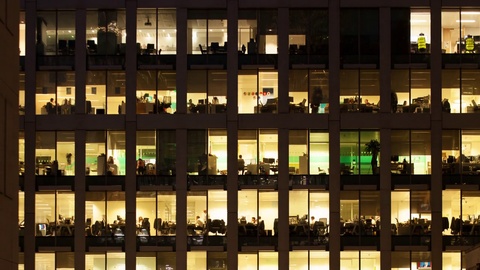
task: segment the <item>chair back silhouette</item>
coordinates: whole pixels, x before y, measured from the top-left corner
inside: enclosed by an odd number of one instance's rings
[[[273,228],[275,237],[276,236],[278,235],[278,218],[275,218]]]
[[[264,220],[261,220],[258,226],[258,232],[259,236],[266,236],[265,225]]]
[[[145,229],[149,236],[150,234],[150,225],[149,218],[144,218],[142,222],[142,229]]]
[[[207,50],[202,48],[202,46],[203,45],[199,44],[199,49],[200,47],[201,54],[207,54]]]
[[[216,234],[219,233],[224,234],[225,232],[225,223],[223,220],[215,219],[213,220],[212,220],[208,227],[210,233],[211,232]]]

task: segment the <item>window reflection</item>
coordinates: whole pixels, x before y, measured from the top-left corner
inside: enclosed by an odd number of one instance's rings
[[[245,54],[278,54],[277,29],[277,10],[239,10],[238,33],[239,33],[238,44],[238,51],[241,51]]]
[[[190,39],[187,45],[187,54],[218,54],[222,53],[225,54],[227,50],[227,15],[225,10],[188,10],[188,19],[187,24],[188,30],[188,36]]]
[[[394,174],[431,174],[431,151],[430,147],[431,137],[430,131],[398,130],[392,130],[391,135],[391,172]]]
[[[137,9],[137,49],[137,53],[144,55],[176,54],[176,11],[173,9]]]
[[[36,43],[36,49],[37,55],[63,55],[74,54],[75,50],[75,11],[39,11],[37,14]]]
[[[479,52],[480,36],[477,34],[480,27],[480,15],[479,10],[463,8],[461,9],[446,9],[442,10],[442,52],[449,54],[466,54],[477,53]]]
[[[125,131],[87,131],[86,146],[86,175],[125,175]]]
[[[340,151],[341,173],[345,175],[358,174],[378,174],[379,151],[380,147],[379,137],[380,135],[378,131],[341,131],[340,144]],[[367,150],[367,144],[370,144],[369,150]]]
[[[35,196],[36,205],[35,212],[35,218],[36,236],[73,236],[74,232],[74,225],[75,219],[74,215],[75,211],[75,207],[74,203],[75,201],[73,192],[62,192],[47,192],[37,193]]]
[[[87,31],[86,36],[88,53],[94,55],[109,55],[124,54],[126,47],[126,15],[124,10],[115,10],[99,9],[101,10],[87,11],[87,23],[86,27]]]
[[[239,113],[277,113],[278,93],[278,73],[275,71],[247,71],[243,70],[239,71],[238,84],[238,99]]]
[[[370,113],[379,111],[380,91],[379,82],[380,84],[379,71],[375,70],[342,70],[340,74],[340,110],[342,113],[347,112],[361,112]]]
[[[68,175],[74,175],[75,171],[75,143],[74,132],[61,131],[53,132],[42,131],[36,133],[36,149],[35,153],[36,157],[36,174],[39,175],[57,176]]]

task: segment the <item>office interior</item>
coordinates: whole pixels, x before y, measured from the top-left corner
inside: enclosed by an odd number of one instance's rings
[[[391,130],[391,174],[431,175],[431,134],[429,130]],[[324,67],[289,69],[289,94],[290,112],[329,113],[329,68]],[[144,56],[176,54],[176,11],[165,9],[137,9],[137,43],[141,44],[137,54]],[[289,130],[289,174],[330,174],[328,135],[327,130]],[[430,113],[430,106],[441,106],[431,102],[431,70],[421,67],[399,68],[392,57],[391,86],[398,99],[393,113]],[[280,70],[259,68],[255,70],[240,69],[238,77],[238,105],[240,114],[276,112]],[[376,69],[350,69],[340,65],[340,107],[347,109],[341,112],[378,112],[380,102],[380,72]],[[126,114],[125,72],[108,70],[88,70],[87,75],[86,104],[78,104],[94,114]],[[210,12],[195,12],[188,13],[187,33],[190,46],[188,53],[200,57],[225,54],[228,27],[226,16]],[[125,12],[121,11],[102,15],[95,11],[87,11],[87,47],[89,56],[105,55],[122,56],[126,39]],[[431,194],[416,190],[392,190],[390,223],[396,227],[393,236],[417,233],[416,228],[421,227],[421,232],[428,235],[432,215],[426,199]],[[443,130],[442,139],[442,173],[454,175],[478,175],[477,130]],[[246,165],[245,172],[262,173],[260,166],[269,174],[276,175],[278,167],[278,131],[249,129],[239,131],[238,153],[243,155]],[[206,156],[208,174],[227,174],[226,130],[203,130],[190,132],[189,175],[203,174],[198,162]],[[153,106],[156,94],[160,102],[171,100],[171,106],[164,111],[173,114],[176,110],[176,70],[142,70],[137,72],[137,114],[157,113]],[[163,130],[137,131],[136,159],[142,158],[152,165],[151,174],[175,175],[175,131]],[[449,99],[451,113],[477,113],[476,69],[458,67],[442,69],[442,100]],[[444,236],[476,235],[478,215],[474,206],[476,192],[447,189],[442,192],[444,203],[442,214],[450,223],[443,232]],[[239,13],[238,54],[278,54],[275,20],[264,28],[262,11],[255,11],[255,20],[249,11]],[[56,114],[75,114],[75,73],[59,71],[51,72],[39,71],[38,80],[46,80],[36,85],[36,115],[44,114],[41,109],[51,97],[60,104]],[[476,40],[478,27],[476,9],[442,9],[442,54],[452,56],[466,54],[465,38],[470,32]],[[75,13],[70,11],[39,12],[48,23],[42,24],[45,50],[36,52],[47,56],[74,55]],[[340,146],[342,174],[376,174],[371,165],[371,156],[365,152],[364,145],[372,139],[380,140],[380,132],[368,130],[359,131],[341,130]],[[191,79],[199,85],[187,86],[187,99],[200,108],[197,112],[213,113],[199,105],[211,104],[216,96],[220,105],[226,105],[226,73],[224,69],[206,70],[189,69],[186,74]],[[87,132],[86,157],[90,176],[99,175],[98,156],[103,154],[114,157],[118,175],[125,175],[125,131],[108,131],[98,137]],[[328,190],[289,190],[290,207],[289,214],[297,225],[303,217],[328,218]],[[379,206],[370,202],[381,197],[378,192],[341,190],[341,217],[350,224],[371,218],[380,220]],[[150,218],[151,232],[157,233],[152,217],[175,223],[176,210],[159,211],[175,205],[176,191],[137,192],[137,217]],[[75,172],[74,138],[65,142],[58,131],[44,144],[43,139],[36,143],[35,157],[49,156],[58,160],[61,172],[70,176]],[[241,207],[248,221],[254,216],[265,221],[266,230],[274,230],[275,216],[263,214],[269,209],[278,212],[278,204],[270,203],[280,192],[268,190],[239,190],[255,207]],[[301,31],[329,32],[327,24],[298,27],[292,24],[294,14],[304,10],[290,10],[289,57],[314,54],[312,43],[325,45],[325,39],[312,41],[312,35]],[[187,222],[192,222],[206,210],[213,219],[227,219],[214,213],[226,210],[226,202],[211,201],[215,196],[224,197],[224,189],[188,194],[189,208]],[[429,9],[408,9],[408,53],[420,55],[416,44],[419,32],[424,32],[428,49],[431,43],[430,22],[431,18]],[[430,251],[392,251],[392,269],[430,269]],[[88,216],[101,221],[103,214],[112,223],[124,217],[125,203],[111,199],[98,200],[91,198]],[[354,251],[340,250],[341,267],[347,269],[379,267],[380,253],[376,251]],[[329,252],[290,250],[291,268],[328,268]],[[238,260],[243,268],[278,268],[278,252],[270,251],[239,252]],[[207,251],[187,251],[188,269],[195,269],[220,266],[227,253]],[[175,262],[173,252],[137,252],[139,269],[171,266]],[[125,264],[125,253],[107,252],[87,253],[85,257],[89,267],[95,264],[100,268],[121,267]],[[57,267],[73,268],[73,260],[64,265],[62,258],[74,254],[66,252],[43,252],[38,254],[38,267]],[[456,250],[442,252],[443,269],[462,269],[465,254]],[[21,89],[19,97],[20,113],[25,110],[25,73],[21,73]],[[60,205],[63,191],[55,195],[39,193],[39,200],[56,196],[55,203],[48,203],[52,209]],[[98,27],[99,16],[118,17],[118,23]],[[24,56],[25,32],[25,24],[20,22],[20,54]],[[323,95],[316,111],[312,107],[314,93],[319,86]],[[466,229],[459,231],[451,230],[452,218],[459,219]],[[21,163],[25,160],[25,139],[19,139]],[[114,41],[97,33],[106,30],[117,35]],[[67,153],[72,153],[72,165],[67,162]],[[37,131],[42,136],[51,131]],[[54,214],[56,222],[60,221],[58,214]],[[322,20],[329,19],[326,11]]]

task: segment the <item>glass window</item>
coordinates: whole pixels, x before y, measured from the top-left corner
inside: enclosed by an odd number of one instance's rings
[[[344,222],[341,232],[344,235],[378,235],[380,218],[380,195],[378,191],[341,191],[340,200],[341,207],[340,210],[341,222]]]
[[[289,53],[292,54],[328,55],[328,13],[326,10],[314,9],[303,10],[299,9],[291,9],[289,13]]]
[[[242,270],[259,269],[258,266],[258,262],[257,264],[258,257],[257,253],[246,253],[244,252],[240,253],[239,251],[238,256],[238,270]],[[277,269],[276,267],[273,269]]]
[[[86,157],[87,175],[125,175],[125,131],[87,131],[86,148]]]
[[[445,219],[442,223],[443,227],[442,234],[445,235],[458,235],[460,231],[459,229],[455,228],[456,220],[458,217],[462,217],[461,209],[463,198],[460,190],[442,190],[442,219]],[[476,215],[473,215],[473,218],[476,219]],[[453,229],[450,228],[453,226]]]
[[[431,21],[430,10],[426,9],[412,9],[410,16],[410,51],[416,53],[430,53],[431,34],[430,32],[431,28],[430,27]]]
[[[210,217],[207,210],[207,191],[190,191],[187,195],[187,222],[190,224],[195,224],[201,227],[204,227]]]
[[[146,233],[150,236],[171,235],[175,235],[176,233],[175,229],[176,219],[176,196],[174,192],[161,191],[163,192],[137,192],[137,234],[140,235]]]
[[[409,251],[404,252],[394,251],[392,254],[392,270],[413,269],[411,270],[424,269],[431,269],[431,256],[430,252],[407,252]],[[444,269],[458,269],[456,268],[441,268]]]
[[[187,50],[188,54],[211,54],[226,53],[227,49],[227,15],[225,10],[188,10],[187,35],[190,40],[187,44]]]
[[[209,129],[209,138],[208,142],[211,156],[215,158],[210,158],[209,167],[211,167],[212,171],[216,171],[218,175],[218,173],[222,175],[226,175],[227,171],[227,161],[228,157],[227,152],[227,134],[226,130],[214,129]]]
[[[314,114],[321,113],[328,113],[328,72],[325,70],[289,70],[289,91],[290,113],[305,113],[310,112]]]
[[[138,175],[156,175],[156,151],[157,153],[156,144],[157,140],[156,136],[156,132],[152,130],[153,131],[136,131],[136,150],[137,166],[136,170]]]
[[[341,131],[340,144],[340,152],[341,174],[378,174],[378,165],[380,145],[379,139],[380,135],[378,131]]]
[[[431,90],[430,81],[430,70],[392,70],[391,77],[391,85],[397,101],[397,105],[394,109],[392,106],[392,111],[403,113],[416,113],[429,112],[430,108],[430,94]]]
[[[49,252],[47,253],[41,253],[35,254],[35,269],[55,269],[55,253],[53,252]]]
[[[350,9],[344,8],[340,10],[340,53],[344,63],[375,63],[378,61],[379,51],[379,13],[378,9],[373,9],[362,8]]]
[[[246,167],[245,169],[247,174],[273,174],[272,168],[275,170],[278,163],[278,134],[276,130],[261,130],[257,131],[251,130],[239,130],[238,151],[244,161]]]
[[[85,206],[86,216],[86,221],[91,224],[90,232],[87,231],[87,234],[95,237],[106,237],[110,238],[114,234],[118,243],[122,241],[125,227],[125,192],[114,192],[86,192]]]
[[[227,76],[226,71],[219,70],[215,71],[209,70],[188,70],[187,87],[188,91],[187,96],[189,113],[224,113],[226,112]]]
[[[176,54],[176,11],[173,9],[137,9],[137,49],[141,49],[140,53],[146,55],[167,54]]]
[[[238,51],[250,54],[278,54],[277,31],[277,10],[239,10],[238,33],[239,36],[238,41]]]
[[[75,112],[75,76],[74,72],[49,72],[39,71],[36,76],[37,80],[36,95],[36,114],[71,114]],[[24,82],[24,75],[23,77],[23,84]],[[25,94],[23,93],[23,99]]]
[[[24,115],[25,113],[25,74],[24,72],[20,72],[19,77],[19,115]]]
[[[328,251],[303,251],[297,250],[299,251],[289,251],[289,263],[290,261],[289,269],[329,269],[329,256]]]
[[[176,135],[175,130],[159,130],[157,138],[158,139],[157,144],[157,159],[158,157],[157,165],[158,169],[157,170],[160,175],[176,175],[175,165],[176,159]]]
[[[308,132],[305,130],[289,130],[289,174],[300,174],[305,175],[309,174],[308,165],[309,164],[308,157]]]
[[[100,9],[102,10],[87,11],[87,23],[86,27],[87,31],[86,35],[87,41],[88,54],[109,55],[123,54],[126,41],[126,15],[124,10],[112,10]]]
[[[35,195],[36,206],[35,209],[35,218],[36,236],[73,236],[74,230],[74,225],[75,201],[73,192],[59,192],[42,192]]]
[[[340,112],[378,112],[379,108],[380,94],[380,86],[379,71],[375,70],[341,70],[340,75]]]
[[[50,132],[42,131],[36,133],[36,171],[37,175],[74,175],[75,171],[74,165],[75,163],[75,154],[74,149],[75,143],[74,132]]]
[[[136,263],[136,269],[142,270],[157,269],[176,269],[176,257],[175,252],[137,252]]]
[[[251,224],[256,226],[263,222],[266,235],[273,235],[278,233],[275,224],[278,220],[278,192],[274,191],[241,190],[238,195],[238,212],[240,224]]]
[[[115,269],[125,269],[125,253],[121,252],[107,252],[105,253],[87,253],[85,260],[86,269],[96,269],[100,270]]]
[[[63,55],[74,54],[75,50],[75,11],[38,11],[37,16],[36,44],[37,55]],[[26,46],[24,42],[22,46]]]
[[[442,168],[443,174],[457,174],[476,175],[477,170],[480,168],[479,163],[480,147],[478,147],[480,140],[480,133],[475,130],[464,130],[460,132],[457,130],[444,130],[442,137],[442,159],[443,163]]]
[[[174,113],[176,109],[176,81],[175,83],[176,76],[175,72],[166,72],[155,70],[147,70],[145,71],[137,71],[137,88],[136,95],[137,99],[136,104],[136,110],[137,114],[160,113]]]
[[[19,175],[24,175],[25,171],[25,142],[24,131],[20,131],[19,134]]]
[[[18,204],[19,202],[18,209],[18,220],[19,232],[19,236],[24,236],[25,220],[25,194],[23,191],[19,191],[18,198]]]
[[[328,71],[324,70],[309,70],[309,92],[311,113],[315,114],[318,113],[329,113],[329,82],[328,77],[329,79]]]
[[[443,252],[442,255],[442,269],[450,270],[457,269],[462,269],[462,256],[461,252]]]
[[[430,191],[393,191],[391,195],[391,223],[396,225],[396,235],[418,235],[429,234],[431,221]]]
[[[207,252],[205,251],[190,251],[188,252],[187,253],[187,270],[205,269],[207,264]]]
[[[208,133],[204,130],[189,130],[187,134],[188,147],[187,152],[188,161],[187,166],[189,174],[203,175],[212,174],[217,174],[209,166],[209,159],[211,162],[213,158],[210,158],[207,147],[207,141]]]
[[[276,113],[277,109],[278,91],[278,72],[274,71],[239,71],[238,84],[238,99],[239,113]]]
[[[417,175],[422,174],[426,175],[431,174],[431,151],[430,146],[431,136],[430,131],[424,131],[392,130],[391,137],[391,153],[392,173],[399,174],[415,174]]]
[[[86,114],[126,114],[125,93],[125,71],[87,71],[86,96]]]
[[[311,130],[309,136],[309,145],[310,149],[309,158],[310,156],[309,163],[309,174],[329,174],[329,136],[328,132],[315,130]]]
[[[479,10],[471,9],[442,9],[442,51],[449,54],[470,53],[479,53],[479,47],[480,37],[478,34],[478,30],[480,27],[480,14]]]
[[[269,270],[278,269],[279,265],[278,264],[278,252],[268,251],[259,251],[258,254],[258,268],[256,269],[267,269]]]
[[[26,54],[26,44],[25,46],[26,38],[26,34],[25,36],[26,30],[26,26],[25,21],[26,23],[25,16],[25,11],[20,11],[19,20],[19,52],[20,56],[25,56]]]
[[[380,269],[380,252],[376,251],[340,251],[340,265],[341,269],[347,270],[364,269]]]
[[[442,70],[442,99],[443,97],[442,106],[443,112],[462,113],[475,113],[479,110],[476,101],[480,93],[477,88],[477,83],[480,79],[480,72],[473,70]]]

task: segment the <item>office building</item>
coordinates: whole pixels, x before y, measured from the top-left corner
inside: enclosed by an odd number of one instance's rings
[[[20,48],[21,59],[19,157],[20,165],[19,220],[24,222],[20,228],[20,269],[446,269],[475,269],[478,262],[479,215],[480,125],[478,120],[480,39],[480,5],[467,1],[326,1],[159,1],[61,2],[21,1]]]
[[[0,249],[0,263],[3,269],[17,269],[18,251],[18,238],[15,233],[17,229],[18,189],[17,175],[14,169],[17,165],[18,155],[18,123],[16,119],[18,118],[18,72],[19,62],[18,51],[18,25],[19,3],[16,1],[2,1],[2,7],[0,10],[0,38],[2,42],[0,46],[0,57],[2,60],[2,65],[0,65],[0,214],[2,218],[0,222],[0,226],[5,232],[9,232],[4,235]]]

